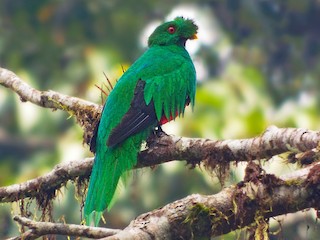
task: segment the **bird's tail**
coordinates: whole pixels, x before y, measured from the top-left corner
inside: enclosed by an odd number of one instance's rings
[[[98,146],[90,179],[88,191],[85,203],[84,210],[85,219],[87,225],[90,225],[92,220],[94,220],[94,225],[97,226],[99,222],[103,212],[107,207],[108,211],[111,207],[120,177],[125,177],[129,171],[136,165],[137,159],[137,155],[140,149],[141,140],[139,141],[134,141],[138,139],[127,139],[119,148],[108,148],[105,144],[102,149]]]

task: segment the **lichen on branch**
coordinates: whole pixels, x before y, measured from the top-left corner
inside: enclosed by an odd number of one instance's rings
[[[224,172],[231,163],[242,161],[249,162],[244,180],[236,185],[223,189],[219,194],[208,196],[192,195],[140,216],[133,220],[128,227],[120,231],[116,231],[107,239],[123,239],[123,236],[130,236],[134,239],[150,239],[150,236],[166,236],[171,237],[178,234],[187,238],[191,237],[216,236],[241,227],[247,226],[255,222],[253,233],[261,237],[265,236],[267,224],[266,218],[313,207],[318,209],[319,187],[320,180],[318,163],[320,156],[319,152],[320,132],[299,128],[279,128],[272,126],[259,136],[247,139],[225,140],[215,140],[196,138],[188,138],[168,135],[156,136],[151,135],[147,142],[147,148],[139,153],[136,168],[150,167],[170,161],[184,161],[193,167],[202,164],[210,171],[217,170]],[[51,91],[41,91],[34,89],[9,70],[0,68],[0,85],[8,88],[17,93],[22,102],[29,101],[44,108],[57,109],[68,112],[76,117],[78,124],[84,129],[84,142],[89,145],[95,126],[98,121],[102,106],[78,98]],[[90,174],[93,163],[93,158],[87,158],[57,165],[53,170],[44,175],[26,182],[5,187],[0,187],[0,202],[12,202],[27,198],[42,200],[44,195],[49,192],[51,197],[45,199],[47,203],[55,196],[55,192],[71,180],[86,179]],[[314,164],[279,178],[271,174],[265,174],[263,170],[251,161],[255,160],[268,159],[288,151],[288,163],[295,162],[302,164]],[[35,227],[36,222],[27,219],[15,217],[21,225],[31,227],[24,235],[31,238],[52,233],[59,234],[51,229],[61,229],[60,233],[72,235],[65,225],[46,225],[40,222],[38,226],[45,226],[43,232],[37,235],[34,231],[40,231]],[[216,218],[221,220],[218,225]]]

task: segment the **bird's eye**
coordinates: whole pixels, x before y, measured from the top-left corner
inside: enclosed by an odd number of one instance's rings
[[[168,28],[168,32],[171,34],[175,33],[176,30],[174,26],[171,26]]]

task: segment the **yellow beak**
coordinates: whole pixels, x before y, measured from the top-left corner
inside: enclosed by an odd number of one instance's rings
[[[193,40],[198,39],[197,34],[195,34],[189,39]]]

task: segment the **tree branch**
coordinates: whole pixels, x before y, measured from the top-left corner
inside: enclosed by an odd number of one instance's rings
[[[281,179],[269,174],[263,174],[261,169],[258,165],[252,164],[247,168],[246,181],[224,189],[217,194],[209,196],[194,194],[155,210],[141,215],[134,220],[122,231],[113,236],[105,238],[109,240],[122,239],[178,239],[197,239],[208,238],[218,236],[254,223],[264,219],[313,207],[318,209],[319,205],[318,199],[320,192],[320,164],[318,163],[301,171],[296,171],[293,178],[285,176]],[[255,226],[255,231],[259,234],[264,234],[260,230],[259,226]]]
[[[216,141],[205,139],[197,139],[180,137],[164,135],[149,142],[149,148],[140,153],[136,168],[151,167],[165,162],[174,161],[185,161],[193,166],[202,162],[206,165],[212,168],[222,164],[228,164],[234,161],[248,161],[258,159],[268,158],[278,154],[290,151],[304,152],[316,148],[320,138],[320,132],[318,132],[302,129],[281,129],[274,127],[270,127],[259,137],[249,139],[235,140],[220,140]],[[0,187],[0,202],[10,202],[29,197],[35,197],[47,191],[53,192],[70,180],[74,180],[78,177],[89,177],[93,163],[93,158],[87,158],[80,161],[72,161],[65,163],[58,164],[52,171],[44,175],[26,182],[5,187]]]
[[[89,113],[94,112],[101,110],[99,105],[78,98],[65,95],[51,90],[47,91],[40,91],[33,88],[23,81],[17,75],[10,71],[4,68],[0,68],[0,84],[12,90],[18,94],[22,102],[28,101],[42,107],[46,108],[59,109],[64,111],[83,112]]]
[[[261,168],[252,162],[250,162],[246,170],[245,181],[241,182],[237,185],[226,188],[217,194],[208,196],[194,194],[169,204],[163,207],[141,215],[131,222],[126,228],[121,231],[117,231],[111,236],[104,238],[110,240],[133,239],[145,240],[160,239],[193,239],[208,238],[221,235],[242,227],[251,225],[256,234],[262,234],[268,229],[261,230],[260,226],[268,222],[268,218],[313,207],[318,209],[319,205],[318,199],[320,195],[320,162],[301,170],[296,171],[289,176],[284,176],[280,178],[270,174],[265,174]],[[28,230],[28,234],[41,233],[43,235],[55,233],[64,233],[67,235],[74,235],[66,232],[69,228],[68,225],[60,224],[35,222],[24,218],[16,218],[19,223],[30,228],[31,233]],[[106,233],[113,233],[109,228]],[[61,230],[53,232],[53,229],[59,229]],[[91,237],[98,237],[92,233]],[[28,225],[31,221],[32,225]],[[84,234],[83,236],[90,237]]]
[[[299,176],[290,177],[285,181],[277,178],[273,175],[263,174],[261,170],[247,171],[245,182],[225,189],[213,196],[192,195],[184,199],[179,200],[164,207],[142,215],[132,222],[127,228],[108,239],[121,239],[130,236],[134,239],[148,239],[167,236],[171,238],[177,236],[184,238],[208,236],[216,236],[261,220],[257,221],[257,217],[266,218],[311,207],[319,207],[316,200],[319,196],[319,163],[311,167],[303,169]],[[193,166],[203,164],[211,169],[239,161],[249,161],[248,168],[252,165],[251,160],[268,158],[286,152],[291,152],[290,158],[294,160],[301,158],[319,160],[318,145],[320,138],[320,132],[303,129],[282,129],[272,126],[265,131],[262,135],[251,139],[231,140],[219,140],[197,139],[163,135],[159,137],[151,136],[147,142],[147,149],[139,153],[137,168],[152,166],[166,162],[176,160],[185,161]],[[16,92],[22,101],[29,101],[45,108],[60,109],[75,115],[79,124],[84,128],[84,142],[89,145],[93,130],[101,113],[101,106],[73,97],[68,96],[52,91],[39,91],[29,86],[13,73],[0,67],[0,84]],[[52,171],[45,175],[20,184],[0,188],[0,202],[10,202],[29,197],[38,197],[47,193],[52,193],[63,185],[69,180],[73,180],[78,177],[85,178],[89,176],[93,162],[93,158],[87,158],[82,161],[75,161],[57,165]],[[31,238],[37,235],[37,231],[32,228],[24,235]],[[31,222],[20,219],[23,226]],[[46,225],[45,229],[50,229],[56,225]],[[48,234],[53,233],[49,231],[40,234]]]
[[[18,94],[22,102],[28,101],[37,105],[45,108],[58,109],[68,112],[68,113],[76,116],[77,121],[84,130],[84,142],[89,144],[94,129],[100,116],[102,108],[101,106],[76,97],[68,96],[51,90],[47,91],[40,91],[33,88],[26,83],[15,74],[8,70],[0,67],[0,85],[10,89]]]
[[[284,129],[276,131],[275,126],[268,129],[261,137],[239,140],[213,141],[206,139],[192,139],[176,137],[164,137],[156,142],[157,146],[141,153],[142,157],[141,166],[148,165],[144,160],[148,161],[155,157],[160,164],[166,159],[173,160],[173,158],[180,159],[185,157],[191,155],[195,162],[197,163],[204,159],[230,159],[238,161],[245,161],[249,159],[258,159],[270,157],[280,153],[294,149],[301,151],[309,150],[316,147],[319,141],[319,137],[320,133],[304,129]],[[92,132],[101,113],[102,107],[98,105],[78,98],[65,95],[52,91],[40,91],[31,87],[12,72],[4,68],[0,68],[0,85],[9,88],[18,94],[23,102],[29,101],[39,106],[47,108],[58,109],[74,113],[80,125],[82,126],[87,137],[83,140],[89,145],[92,134]],[[153,157],[147,157],[144,155],[150,155]],[[224,155],[220,154],[223,149]],[[158,158],[159,152],[161,156]]]
[[[150,166],[150,160],[153,165],[163,163],[168,161],[185,159],[188,164],[198,164],[204,160],[211,166],[222,163],[228,163],[234,161],[244,161],[268,158],[289,151],[304,152],[317,147],[320,140],[320,132],[299,128],[278,128],[272,125],[261,135],[254,138],[235,140],[215,140],[179,137],[175,136],[163,136],[159,138],[153,138],[147,150],[141,152],[139,156],[138,167]]]
[[[93,158],[87,158],[80,161],[71,161],[67,163],[59,164],[51,171],[44,175],[39,177],[19,184],[15,184],[10,186],[4,187],[0,187],[0,202],[12,202],[16,201],[20,199],[28,198],[33,198],[43,194],[47,191],[52,192],[58,189],[65,184],[70,180],[74,180],[78,177],[85,176],[89,176],[92,166],[93,162]]]
[[[34,221],[24,217],[16,216],[15,215],[14,220],[16,221],[21,225],[29,228],[29,230],[22,234],[18,237],[9,239],[12,240],[35,239],[42,236],[50,234],[60,235],[73,236],[87,237],[92,238],[101,238],[111,236],[116,234],[121,231],[117,229],[113,229],[94,227],[90,227],[81,225],[71,224],[54,223],[48,222],[40,222]]]

